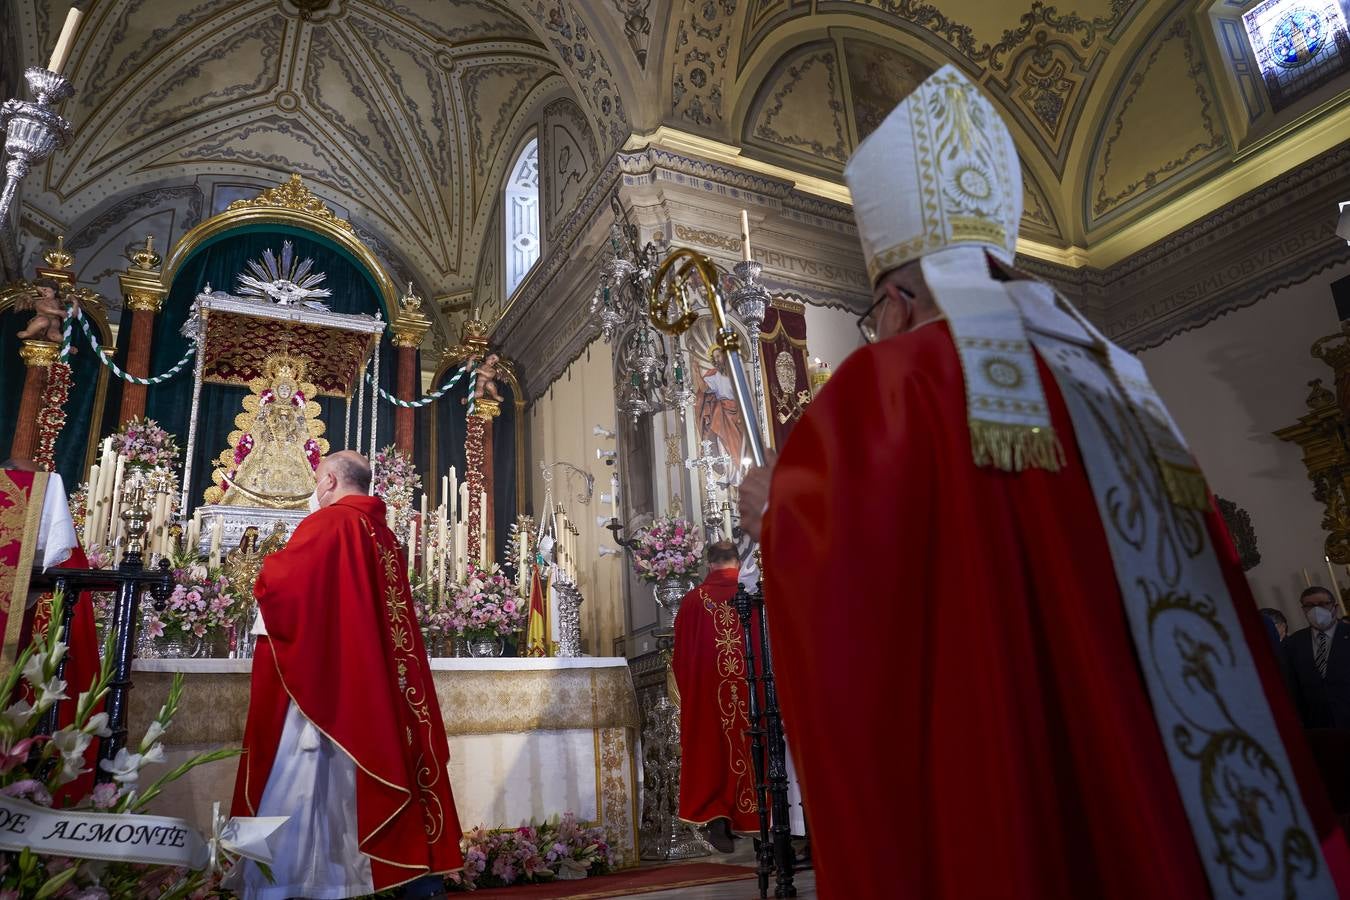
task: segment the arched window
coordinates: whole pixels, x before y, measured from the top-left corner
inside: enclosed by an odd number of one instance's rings
[[[532,267],[538,260],[541,252],[538,147],[537,139],[531,139],[521,151],[512,167],[506,186],[504,202],[505,242],[505,292],[508,297],[512,295]]]

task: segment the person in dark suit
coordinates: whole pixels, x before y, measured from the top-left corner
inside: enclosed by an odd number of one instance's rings
[[[1350,626],[1339,621],[1339,605],[1329,589],[1313,585],[1303,592],[1299,601],[1310,626],[1290,635],[1280,646],[1281,663],[1300,717],[1305,728],[1314,729],[1334,728],[1350,730]]]

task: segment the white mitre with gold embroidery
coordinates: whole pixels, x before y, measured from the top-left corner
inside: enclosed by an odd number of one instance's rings
[[[859,147],[845,169],[865,257],[874,284],[888,272],[917,260],[927,284],[949,325],[962,365],[975,464],[1014,472],[1032,468],[1058,470],[1064,454],[1055,437],[1024,314],[1014,295],[1026,293],[992,277],[985,254],[1012,263],[1022,205],[1020,169],[1012,137],[996,109],[960,71],[947,65],[923,82]],[[1200,509],[1208,508],[1207,488],[1193,457],[1137,359],[1105,338],[1093,325],[1047,285],[1040,285],[1054,304],[1074,320],[1105,360],[1114,382],[1127,397],[1175,504]]]
[[[845,168],[864,254],[873,283],[892,270],[919,259],[928,285],[949,323],[963,364],[975,463],[1015,472],[1029,467],[1058,470],[1063,454],[1054,435],[1034,356],[1017,309],[1000,284],[990,278],[985,253],[1012,262],[1022,206],[1022,187],[1017,153],[1010,134],[998,112],[956,68],[947,65],[925,80],[858,148]]]

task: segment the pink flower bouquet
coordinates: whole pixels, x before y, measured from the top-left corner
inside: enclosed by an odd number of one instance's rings
[[[634,571],[644,582],[655,583],[671,578],[689,578],[698,575],[702,557],[702,544],[696,525],[682,518],[665,517],[657,519],[637,533],[632,551]]]
[[[465,583],[455,586],[450,607],[448,623],[453,631],[471,640],[486,639],[509,636],[523,629],[527,615],[527,605],[514,592],[512,583],[495,565],[490,572],[484,571],[470,563],[467,569],[468,578]]]

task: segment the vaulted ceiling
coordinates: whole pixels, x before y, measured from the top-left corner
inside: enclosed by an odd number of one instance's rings
[[[1048,249],[1091,250],[1113,240],[1117,259],[1213,210],[1216,197],[1231,199],[1343,140],[1350,131],[1350,76],[1344,76],[1277,116],[1267,102],[1240,17],[1256,0],[1070,0],[1053,4],[1033,0],[946,0],[940,4],[906,0],[673,0],[666,43],[663,120],[667,125],[739,146],[743,157],[765,160],[837,181],[852,149],[917,81],[943,64],[953,63],[977,81],[1006,115],[1023,160],[1027,195],[1023,233]],[[1202,202],[1192,202],[1193,188],[1225,178],[1232,184]],[[1278,159],[1255,159],[1258,150],[1284,144]]]
[[[24,213],[29,235],[82,232],[95,281],[111,273],[125,244],[172,213],[174,234],[228,202],[298,171],[395,270],[433,296],[468,296],[491,274],[493,204],[527,125],[546,122],[545,108],[565,100],[578,143],[595,149],[585,177],[593,179],[610,153],[673,129],[719,144],[740,163],[790,169],[843,199],[841,167],[854,147],[919,79],[948,61],[964,69],[1006,113],[1022,156],[1026,186],[1025,236],[1044,252],[1081,264],[1105,246],[1119,259],[1325,149],[1334,127],[1350,122],[1345,78],[1279,117],[1262,105],[1258,77],[1232,27],[1251,0],[998,0],[523,0],[99,0],[86,20],[69,69],[79,92],[63,110],[76,124],[76,140],[28,180]],[[0,0],[14,12],[28,64],[42,64],[65,8],[33,0]]]
[[[593,100],[614,112],[620,101],[572,72],[578,56],[569,46],[567,62],[533,15],[485,0],[340,0],[294,4],[286,0],[101,0],[84,21],[69,72],[78,92],[61,110],[76,126],[74,140],[31,180],[25,192],[25,216],[40,230],[72,232],[95,254],[110,240],[113,251],[157,226],[150,221],[117,235],[125,220],[153,217],[165,194],[187,184],[200,188],[196,209],[180,211],[171,236],[228,202],[299,172],[311,188],[356,225],[359,234],[397,271],[434,295],[471,287],[494,200],[530,115],[580,84],[583,107]],[[29,47],[50,48],[64,13],[60,7],[20,2]]]

